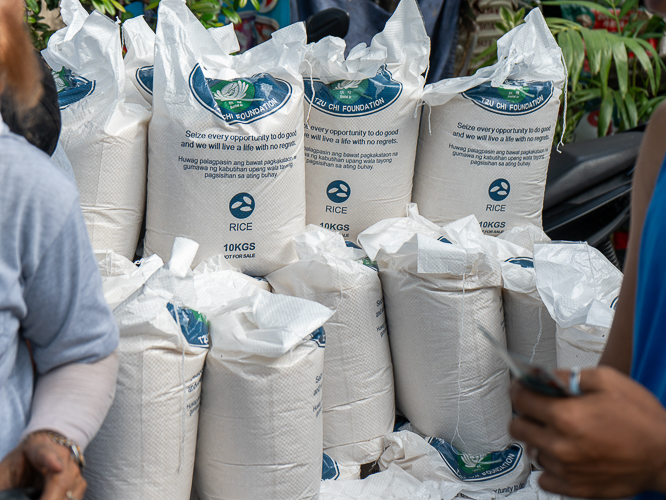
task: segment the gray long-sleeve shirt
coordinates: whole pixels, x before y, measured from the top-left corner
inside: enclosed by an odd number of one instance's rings
[[[118,330],[112,315],[104,300],[99,272],[88,238],[75,187],[71,181],[52,164],[48,156],[27,143],[24,139],[9,132],[0,119],[0,459],[16,446],[29,419],[33,390],[33,370],[26,341],[31,343],[37,373],[42,374],[69,363],[91,363],[112,354],[118,343]]]

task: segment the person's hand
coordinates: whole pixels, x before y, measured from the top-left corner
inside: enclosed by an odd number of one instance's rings
[[[44,433],[36,433],[31,435],[5,457],[0,464],[0,491],[16,488],[38,487],[43,491],[40,500],[82,500],[86,489],[86,483],[77,464],[72,457],[70,450],[66,447],[55,443]]]
[[[630,497],[647,490],[666,492],[666,411],[657,399],[644,387],[612,368],[602,367],[581,372],[580,387],[584,395],[579,397],[555,398],[534,393],[517,383],[512,388],[513,407],[520,416],[511,421],[510,432],[514,438],[526,443],[530,456],[536,457],[544,471],[540,479],[540,487],[552,492],[573,497],[592,498],[609,498]],[[569,372],[559,370],[556,374],[568,383]]]

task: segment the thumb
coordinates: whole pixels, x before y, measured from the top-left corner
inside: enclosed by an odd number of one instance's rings
[[[64,468],[64,464],[62,460],[59,456],[56,450],[50,443],[46,443],[26,447],[25,451],[27,459],[37,471],[44,475],[51,473],[60,473]]]

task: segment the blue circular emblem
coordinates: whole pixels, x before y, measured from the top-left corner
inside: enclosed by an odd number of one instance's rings
[[[513,264],[517,265],[521,266],[520,267],[529,269],[530,268],[534,268],[534,266],[533,259],[529,257],[517,257],[513,258],[510,258],[505,261]]]
[[[230,200],[229,207],[230,211],[233,216],[238,219],[244,219],[250,216],[253,212],[255,208],[255,202],[252,196],[247,193],[239,193]]]
[[[510,190],[510,186],[509,182],[505,179],[500,178],[492,182],[489,188],[488,192],[491,199],[495,201],[501,201],[508,197]]]
[[[335,203],[342,203],[348,200],[351,194],[351,188],[345,181],[337,180],[330,183],[327,187],[327,195],[330,200]]]

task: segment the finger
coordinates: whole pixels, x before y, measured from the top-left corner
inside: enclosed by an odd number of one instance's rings
[[[595,369],[590,369],[581,371],[580,384],[580,388],[582,392],[586,393],[603,391],[607,389],[609,383],[609,379],[621,374],[614,369],[609,367],[600,367]]]
[[[64,500],[68,491],[72,491],[78,487],[78,482],[82,479],[80,470],[78,466],[69,455],[66,460],[62,471],[57,473],[52,473],[45,475],[43,493],[39,500]]]
[[[510,434],[518,441],[524,442],[529,448],[535,448],[540,451],[544,451],[549,452],[553,442],[561,439],[550,429],[523,417],[515,417],[510,424]]]
[[[87,488],[87,484],[85,480],[82,476],[79,476],[75,485],[71,490],[73,497],[77,500],[83,500]]]
[[[553,407],[560,402],[560,398],[555,398],[539,394],[529,390],[520,384],[515,384],[511,389],[511,395],[514,411],[524,417],[526,417],[537,422],[546,423],[550,421],[553,413]]]
[[[539,479],[539,486],[543,489],[549,492],[561,495],[566,495],[568,496],[570,492],[570,488],[568,488],[566,483],[559,477],[551,472],[543,472]]]

